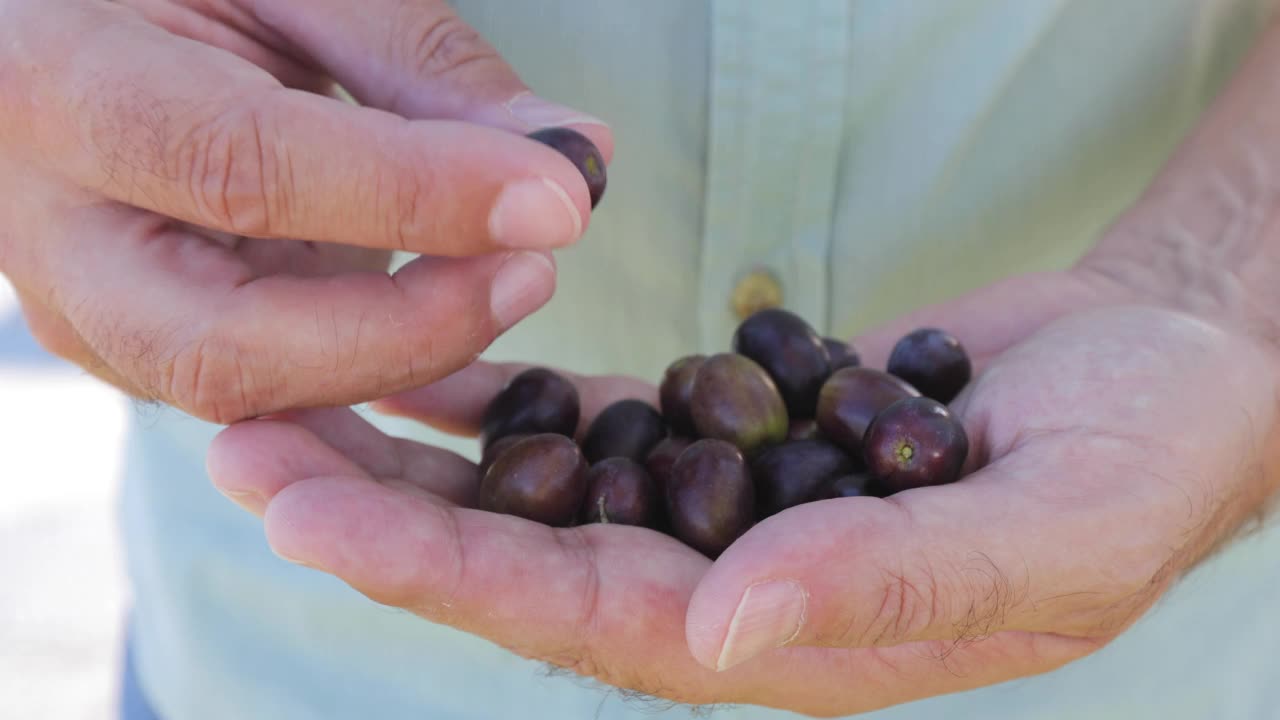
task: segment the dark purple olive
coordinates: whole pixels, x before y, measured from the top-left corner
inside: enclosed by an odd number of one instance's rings
[[[694,379],[698,370],[706,359],[705,355],[696,354],[683,357],[677,360],[666,369],[659,390],[661,412],[675,434],[692,436],[696,433],[690,408]]]
[[[670,524],[668,519],[665,501],[666,493],[672,469],[680,454],[693,443],[694,439],[678,436],[669,436],[660,442],[649,454],[644,464],[652,482],[656,496],[660,499],[655,511],[653,528],[662,532],[670,534]]]
[[[651,478],[660,497],[665,496],[665,491],[670,475],[671,470],[681,453],[692,444],[693,440],[679,436],[669,436],[658,443],[648,455],[645,461],[645,467]]]
[[[607,173],[605,160],[596,146],[584,135],[567,127],[548,127],[530,133],[526,136],[558,151],[572,162],[582,175],[588,187],[591,203],[593,210],[599,203],[607,186]]]
[[[482,443],[486,446],[506,435],[552,433],[573,437],[577,428],[580,410],[579,397],[575,386],[563,376],[544,368],[532,368],[517,375],[492,399],[486,409],[482,423]]]
[[[944,404],[951,402],[971,379],[972,367],[966,350],[956,338],[943,330],[932,328],[920,328],[906,335],[895,344],[887,363],[887,372],[901,378],[919,390],[921,394]]]
[[[571,439],[559,434],[538,434],[515,443],[493,462],[481,481],[478,506],[483,510],[514,515],[552,526],[565,527],[573,523],[583,502],[586,491],[586,475],[588,467],[576,443]]]
[[[598,414],[589,427],[582,441],[582,451],[588,462],[592,464],[611,457],[625,457],[641,463],[648,454],[668,433],[662,417],[657,410],[647,403],[634,399],[624,399],[608,406]]]
[[[802,503],[808,502],[823,484],[837,477],[853,472],[858,466],[843,450],[826,442],[814,440],[799,440],[776,445],[761,453],[751,464],[751,471],[756,487],[757,516],[762,519]]]
[[[864,456],[868,470],[890,494],[913,488],[951,483],[958,480],[969,449],[967,435],[962,425],[942,403],[929,398],[915,397],[899,400],[878,414],[867,431],[864,442]]]
[[[830,362],[831,372],[847,367],[856,367],[861,365],[861,358],[852,345],[841,340],[827,337],[823,339],[823,343],[827,350]]]
[[[831,375],[820,392],[816,419],[820,430],[827,439],[841,447],[852,456],[861,458],[863,436],[875,415],[896,401],[908,397],[919,396],[919,392],[902,380],[885,372],[866,367],[843,368]]]
[[[813,417],[819,390],[831,371],[828,352],[821,338],[807,322],[796,314],[780,308],[770,308],[754,313],[739,325],[732,339],[732,347],[735,352],[753,360],[767,372],[773,380],[786,405],[789,416],[793,418]]]
[[[587,493],[583,509],[586,523],[616,524],[649,527],[653,524],[654,511],[658,500],[652,481],[643,466],[627,457],[611,457],[591,466],[587,474]]]
[[[733,445],[720,440],[704,439],[693,443],[680,456],[672,470],[667,489],[666,503],[674,537],[711,558],[716,558],[753,524],[755,511],[754,488],[743,454]]]
[[[692,415],[698,435],[703,438],[719,439],[733,444],[749,457],[759,449],[784,440],[788,430],[788,413],[777,388],[767,372],[747,357],[732,353],[721,353],[709,357],[699,368],[694,381],[691,406]]]
[[[789,426],[787,440],[813,440],[820,439],[820,432],[816,420],[807,417],[806,419],[792,420]]]
[[[508,449],[521,440],[533,436],[529,434],[513,434],[504,436],[486,446],[483,451],[481,460],[478,466],[479,477],[483,477],[492,463]]]
[[[870,477],[864,473],[855,473],[832,478],[822,484],[811,499],[817,501],[849,497],[872,496],[870,488]]]

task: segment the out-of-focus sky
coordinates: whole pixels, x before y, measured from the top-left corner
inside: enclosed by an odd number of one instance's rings
[[[127,603],[115,513],[124,422],[131,408],[123,397],[69,364],[48,355],[29,337],[10,284],[0,275],[0,717],[26,720],[112,718],[116,696],[122,619]]]

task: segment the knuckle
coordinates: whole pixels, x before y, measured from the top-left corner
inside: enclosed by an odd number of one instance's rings
[[[479,34],[460,18],[452,13],[446,13],[433,17],[420,17],[413,21],[399,23],[401,28],[399,42],[395,44],[402,58],[421,76],[435,76],[453,73],[473,63],[491,61],[498,57],[497,53]]]
[[[395,223],[394,227],[389,228],[389,234],[395,249],[404,252],[412,252],[415,245],[419,243],[425,238],[436,235],[434,224],[440,216],[429,212],[429,203],[425,202],[426,184],[419,171],[408,168],[398,168],[391,184],[391,190],[382,202],[390,206],[384,216]]]
[[[251,417],[257,413],[259,403],[255,401],[256,387],[246,351],[235,342],[210,335],[196,341],[177,353],[160,367],[159,388],[161,395],[180,409],[198,418],[220,425],[226,425]]]
[[[221,112],[195,126],[175,150],[178,177],[187,179],[189,197],[198,215],[209,220],[214,227],[243,235],[262,237],[276,235],[280,230],[283,216],[290,207],[290,165],[287,158],[270,139],[273,135],[262,113],[248,106]]]
[[[940,605],[942,597],[937,576],[927,564],[914,569],[898,568],[894,569],[882,568],[878,594],[879,603],[866,626],[861,628],[851,623],[850,632],[858,634],[858,638],[849,638],[859,644],[866,642],[873,646],[892,646],[904,642],[926,628],[933,626],[941,616]]]

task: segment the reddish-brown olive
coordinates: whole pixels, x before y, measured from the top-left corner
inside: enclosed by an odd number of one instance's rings
[[[772,379],[758,364],[742,355],[723,353],[709,357],[699,368],[694,381],[691,408],[696,429],[700,437],[717,439],[732,443],[748,456],[767,446],[784,440],[788,430],[788,417],[785,405]]]
[[[659,389],[659,396],[662,415],[675,434],[693,437],[695,429],[690,406],[692,399],[693,384],[698,370],[706,359],[705,355],[695,354],[679,358],[666,368]]]
[[[867,431],[864,443],[864,456],[868,470],[889,494],[919,487],[947,484],[958,480],[969,449],[967,434],[958,419],[941,403],[930,398],[914,397],[897,401],[878,414]]]
[[[692,444],[682,453],[672,469],[667,490],[666,504],[674,536],[709,557],[716,558],[753,524],[755,511],[754,487],[743,455],[740,450],[728,442],[712,439],[702,439]]]
[[[875,415],[898,400],[908,397],[919,396],[919,392],[904,381],[887,373],[867,367],[849,367],[835,372],[823,386],[819,396],[817,422],[824,437],[841,447],[852,456],[861,458],[863,436]]]
[[[645,468],[638,463],[626,457],[611,457],[591,466],[587,474],[588,487],[583,510],[585,522],[591,523],[617,524],[649,527],[653,524],[655,507],[658,500],[653,484]]]
[[[483,510],[514,515],[552,526],[565,527],[574,523],[585,496],[587,465],[575,441],[562,435],[546,433],[531,436],[512,445],[493,462],[481,481],[478,506]]]

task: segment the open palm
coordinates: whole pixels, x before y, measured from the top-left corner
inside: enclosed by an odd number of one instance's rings
[[[953,329],[973,352],[980,372],[954,406],[971,434],[973,474],[951,486],[917,489],[887,499],[852,498],[800,505],[756,525],[714,563],[672,539],[641,528],[596,525],[561,530],[469,508],[478,478],[471,462],[445,451],[386,436],[346,409],[304,411],[235,425],[223,432],[210,451],[210,471],[218,487],[264,518],[267,539],[280,555],[335,575],[372,598],[610,684],[689,703],[750,703],[827,716],[859,712],[1047,671],[1098,649],[1135,620],[1180,573],[1225,538],[1276,484],[1275,373],[1253,343],[1220,327],[1160,308],[1111,304],[1125,298],[1075,274],[1055,274],[1010,280],[944,306],[920,311],[856,340],[870,363],[880,363],[893,339],[917,324]],[[478,364],[440,383],[390,399],[381,408],[457,432],[474,432],[485,401],[519,368]],[[652,398],[652,386],[620,378],[578,378],[587,416],[621,396]]]

